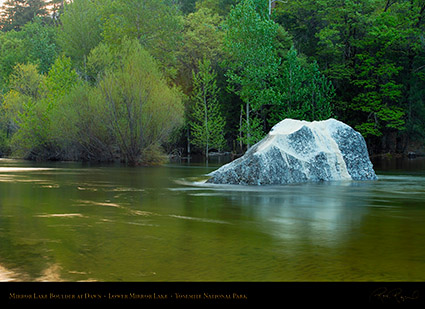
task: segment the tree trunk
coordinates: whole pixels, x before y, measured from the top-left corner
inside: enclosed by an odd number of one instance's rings
[[[250,136],[251,138],[250,129],[250,110],[249,103],[246,103],[246,113],[247,129],[247,150],[251,149],[250,148]]]
[[[189,158],[191,153],[190,140],[190,129],[188,124],[187,129],[187,151]]]
[[[206,92],[204,88],[203,90],[204,110],[205,114],[205,125],[206,143],[206,154],[205,154],[207,159],[208,159],[209,147],[209,140],[208,123],[208,110],[207,105]]]
[[[239,127],[240,128],[239,135],[239,141],[240,151],[242,152],[243,147],[242,136],[243,138],[242,131],[243,114],[243,108],[241,108],[240,116],[240,120]]]

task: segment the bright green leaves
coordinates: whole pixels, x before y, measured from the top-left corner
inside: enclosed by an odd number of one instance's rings
[[[44,82],[44,76],[40,75],[36,66],[31,64],[26,65],[17,65],[10,77],[10,91],[4,95],[4,96],[1,108],[4,128],[8,136],[16,135],[15,133],[23,127],[29,127],[28,114],[32,112],[37,101],[42,95],[42,85]],[[16,139],[12,141],[11,146],[16,148]],[[8,151],[5,148],[4,151]]]
[[[210,149],[221,150],[225,145],[224,133],[225,125],[225,121],[221,114],[220,107],[218,100],[218,89],[216,83],[216,74],[211,67],[211,62],[205,58],[204,60],[199,62],[199,73],[193,73],[193,84],[194,88],[193,92],[192,101],[194,102],[192,115],[190,124],[193,138],[192,143],[202,149],[207,157]]]
[[[246,133],[242,138],[249,148],[253,141],[251,131],[258,131],[258,126],[254,127],[255,122],[250,119],[255,119],[255,115],[251,115],[251,111],[258,112],[264,104],[269,104],[271,100],[274,100],[273,95],[276,91],[272,90],[277,75],[280,62],[276,52],[274,44],[276,40],[278,26],[271,20],[267,18],[263,18],[256,10],[255,3],[251,0],[245,0],[240,3],[230,12],[225,24],[225,29],[226,33],[224,41],[225,50],[230,57],[226,62],[228,69],[226,74],[231,90],[239,96],[246,105],[244,129],[241,122],[240,131]]]
[[[77,82],[78,82],[79,78],[77,74],[72,65],[70,58],[63,56],[59,56],[56,60],[46,77],[44,85],[46,93],[46,98],[52,102],[49,104],[55,104],[55,102],[68,93]]]
[[[132,164],[150,160],[145,156],[160,156],[160,146],[167,141],[173,130],[180,126],[183,118],[182,94],[171,85],[176,65],[175,61],[182,28],[182,18],[176,6],[166,1],[134,0],[130,1],[90,0],[76,0],[66,4],[57,29],[44,24],[38,19],[21,27],[19,31],[0,32],[0,85],[2,105],[2,127],[11,138],[11,147],[16,156],[34,159],[92,159],[111,160],[119,158]],[[64,54],[58,57],[55,35]]]
[[[302,1],[290,1],[286,4],[278,7],[276,18],[294,38],[298,51],[317,61],[324,74],[331,79],[335,88],[335,112],[339,119],[352,125],[371,141],[385,141],[386,136],[395,134],[401,143],[397,146],[399,150],[406,146],[411,136],[405,129],[419,133],[420,122],[424,126],[423,118],[415,111],[424,109],[424,98],[422,90],[425,85],[417,74],[424,66],[424,56],[423,39],[425,15],[425,5],[423,1],[379,1],[375,0],[347,1],[340,0],[320,1],[304,0]],[[396,147],[387,143],[385,151],[393,151]],[[381,151],[379,148],[371,151]]]
[[[47,75],[39,74],[36,65],[18,65],[11,76],[10,85],[11,89],[4,97],[3,108],[10,122],[10,132],[14,132],[11,143],[13,153],[21,157],[34,159],[83,158],[94,158],[111,160],[117,157],[131,164],[152,160],[143,156],[147,150],[158,158],[160,145],[167,141],[172,131],[181,125],[183,117],[183,109],[181,93],[175,88],[168,85],[155,60],[136,40],[125,40],[116,52],[122,57],[111,66],[105,65],[94,86],[81,80],[74,69],[70,58],[63,56],[57,58]]]
[[[37,66],[33,64],[19,64],[15,66],[15,67],[13,72],[10,77],[9,86],[11,90],[16,92],[22,95],[36,99],[40,98],[42,95],[42,85],[46,79],[43,75],[39,74]]]
[[[151,53],[153,57],[161,63],[165,72],[171,76],[175,74],[176,59],[175,54],[179,44],[183,20],[176,6],[162,0],[158,1],[148,0],[119,0],[115,1],[103,0],[96,1],[84,0],[76,0],[66,6],[62,18],[62,26],[59,35],[59,41],[66,54],[71,57],[83,72],[87,73],[86,61],[89,54],[101,42],[118,47],[126,39],[137,39],[142,46]]]
[[[61,107],[60,102],[63,96],[67,94],[78,81],[78,77],[71,65],[70,59],[65,57],[58,57],[46,77],[39,73],[37,68],[34,64],[17,65],[11,75],[9,85],[11,89],[6,95],[4,99],[3,106],[10,121],[13,121],[14,125],[10,124],[12,131],[16,131],[12,138],[11,145],[13,153],[21,157],[37,159],[40,158],[50,158],[54,157],[58,146],[57,136],[56,132],[61,130],[61,120],[55,118]]]
[[[403,92],[403,86],[400,82],[398,77],[402,69],[396,57],[399,41],[402,39],[401,34],[394,23],[397,23],[395,16],[386,12],[373,17],[373,21],[371,21],[370,31],[365,34],[362,40],[357,43],[359,51],[355,58],[355,74],[352,79],[352,84],[357,87],[358,91],[357,95],[353,97],[351,108],[354,110],[362,112],[364,122],[355,127],[365,136],[371,135],[376,136],[382,136],[384,131],[389,129],[396,130],[403,130],[405,127],[405,113],[402,108]],[[395,57],[388,57],[392,54]]]
[[[279,60],[276,56],[276,52],[274,46],[278,26],[271,20],[262,18],[256,11],[253,0],[246,0],[237,5],[230,13],[226,21],[225,26],[226,35],[224,41],[226,50],[230,57],[226,64],[230,67],[227,73],[229,83],[244,102],[249,102],[253,110],[257,110],[266,103],[264,95],[271,82],[276,75],[279,65]]]

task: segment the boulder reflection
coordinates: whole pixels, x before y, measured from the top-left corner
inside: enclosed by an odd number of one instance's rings
[[[350,237],[350,231],[359,227],[363,218],[368,212],[368,206],[373,206],[376,198],[375,192],[377,183],[348,181],[336,182],[299,184],[283,186],[266,186],[262,187],[246,186],[204,185],[213,191],[215,196],[220,195],[226,199],[234,206],[240,208],[241,215],[248,216],[254,220],[253,224],[261,224],[263,231],[281,239],[299,239],[303,241],[307,238],[317,243],[328,245],[336,244]],[[206,196],[213,193],[202,193]],[[201,192],[195,195],[201,196]]]

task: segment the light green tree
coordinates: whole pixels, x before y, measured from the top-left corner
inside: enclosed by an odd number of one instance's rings
[[[11,89],[6,96],[5,103],[8,107],[14,105],[15,116],[14,119],[17,125],[17,131],[12,135],[11,146],[14,154],[20,157],[31,159],[53,159],[62,157],[62,145],[59,136],[62,129],[62,124],[66,119],[57,117],[58,112],[62,96],[68,93],[78,81],[78,74],[73,70],[70,59],[63,56],[57,59],[46,76],[39,74],[34,65],[30,64],[17,66],[11,77],[10,85]]]
[[[100,90],[89,83],[84,81],[79,81],[68,93],[61,97],[60,103],[53,116],[55,123],[61,123],[60,130],[55,130],[57,139],[61,141],[61,147],[66,157],[76,160],[101,161],[112,161],[118,157],[117,149],[114,137],[111,133],[107,124],[109,120],[109,116],[105,107],[105,102],[99,99],[101,96]]]
[[[168,76],[174,76],[176,72],[176,52],[181,41],[181,36],[183,24],[183,17],[177,5],[173,1],[159,0],[115,0],[102,10],[103,26],[103,37],[105,41],[111,45],[119,46],[124,39],[137,39],[142,46],[161,64],[161,68]]]
[[[19,157],[29,158],[33,156],[35,152],[39,150],[47,139],[46,120],[41,110],[38,105],[43,96],[42,86],[44,82],[45,77],[39,73],[37,67],[32,64],[17,64],[10,76],[9,86],[10,90],[5,96],[3,104],[9,123],[8,131],[11,136],[11,141],[10,145],[13,154]]]
[[[198,64],[205,57],[210,59],[212,67],[217,67],[222,60],[223,56],[223,32],[221,28],[223,20],[218,14],[214,14],[210,9],[205,8],[201,8],[187,15],[184,20],[184,28],[182,42],[178,51],[178,59],[179,63],[178,68],[177,83],[182,86],[186,93],[189,93],[192,86],[192,71],[199,71]]]
[[[122,42],[122,50],[126,51],[128,56],[123,58],[122,65],[115,70],[106,72],[105,77],[100,81],[98,86],[99,92],[98,99],[103,101],[107,114],[107,124],[111,133],[115,140],[124,161],[131,165],[148,162],[153,163],[158,157],[161,144],[167,141],[173,131],[182,124],[183,116],[183,106],[180,92],[175,88],[168,85],[157,63],[149,53],[143,49],[138,41],[133,39]]]
[[[101,42],[100,44],[93,49],[90,53],[87,58],[87,75],[89,80],[95,83],[100,81],[104,76],[107,71],[112,70],[118,67],[122,55],[118,55],[119,49],[113,49],[108,43]]]
[[[85,75],[86,73],[86,65],[87,57],[92,49],[98,45],[102,39],[102,27],[101,10],[96,1],[88,0],[75,0],[65,4],[63,13],[60,18],[61,22],[61,26],[59,27],[58,42],[65,54],[71,58],[81,72]]]
[[[55,61],[48,73],[43,84],[46,99],[49,101],[49,105],[57,105],[60,100],[60,98],[67,94],[78,81],[79,77],[73,66],[70,58],[64,55],[60,55]]]
[[[212,149],[221,150],[225,145],[224,131],[225,125],[225,121],[221,114],[219,103],[217,99],[218,95],[218,89],[216,83],[216,74],[211,67],[211,61],[204,58],[204,61],[199,61],[199,73],[193,73],[193,84],[194,88],[192,98],[194,107],[190,124],[193,138],[192,143],[197,146],[204,149],[204,153],[208,159],[209,150]]]
[[[42,94],[41,86],[44,81],[44,75],[39,74],[37,66],[33,64],[19,64],[14,67],[13,73],[10,75],[9,86],[10,90],[4,95],[2,106],[7,138],[12,135],[20,128],[21,117],[25,110],[34,105],[37,100],[41,98]]]

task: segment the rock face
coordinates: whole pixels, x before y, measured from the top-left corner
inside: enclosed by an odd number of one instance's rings
[[[377,178],[368,154],[366,143],[362,135],[347,125],[334,119],[309,122],[290,119],[285,119],[273,127],[266,137],[252,147],[241,157],[223,166],[210,174],[207,183],[224,184],[263,185],[274,185],[305,182],[311,182],[341,180],[376,180]]]

